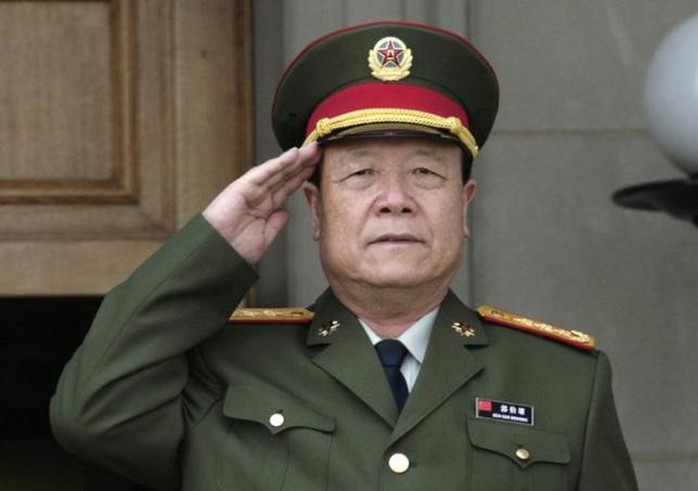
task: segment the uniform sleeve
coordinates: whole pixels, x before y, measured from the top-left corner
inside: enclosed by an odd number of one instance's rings
[[[634,491],[638,489],[634,471],[622,433],[617,415],[611,387],[611,368],[608,359],[604,353],[600,352],[598,356],[593,390],[590,403],[590,407],[585,436],[583,459],[578,491]]]
[[[111,291],[105,298],[85,339],[64,369],[50,407],[51,424],[56,439],[67,450],[84,458],[106,466],[136,481],[158,489],[175,489],[178,483],[177,450],[184,431],[182,394],[188,375],[186,352],[217,332],[257,278],[256,273],[201,216],[197,216],[148,260],[126,281]]]

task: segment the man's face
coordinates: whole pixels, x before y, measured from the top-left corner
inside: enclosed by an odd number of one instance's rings
[[[327,146],[324,153],[320,190],[310,184],[305,190],[312,212],[315,239],[319,240],[321,261],[330,283],[349,282],[379,287],[408,287],[418,285],[432,285],[436,288],[446,288],[460,263],[463,239],[468,233],[466,222],[467,208],[475,193],[475,182],[471,180],[464,185],[461,176],[462,150],[456,144],[424,138],[403,138],[383,139],[365,138],[332,143]]]

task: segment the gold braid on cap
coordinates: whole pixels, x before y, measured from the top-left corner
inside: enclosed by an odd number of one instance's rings
[[[407,109],[385,108],[372,108],[353,111],[330,118],[323,118],[317,121],[315,129],[306,137],[303,145],[322,139],[336,131],[362,125],[381,123],[392,123],[413,124],[448,131],[467,147],[474,159],[479,152],[479,148],[474,137],[458,117],[444,117],[422,111]]]

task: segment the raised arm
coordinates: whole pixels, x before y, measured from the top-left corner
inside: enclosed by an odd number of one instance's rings
[[[185,418],[191,418],[193,408],[187,408],[182,393],[187,383],[191,383],[186,353],[216,333],[257,278],[252,265],[257,263],[271,242],[289,219],[282,207],[286,200],[312,172],[321,155],[316,145],[301,150],[293,149],[253,169],[231,184],[211,203],[202,216],[196,217],[152,256],[126,281],[112,290],[105,298],[85,339],[65,368],[51,403],[51,422],[55,437],[70,452],[108,467],[139,482],[160,489],[174,489],[178,485],[177,451],[185,429]],[[219,395],[211,389],[208,404],[213,404]]]

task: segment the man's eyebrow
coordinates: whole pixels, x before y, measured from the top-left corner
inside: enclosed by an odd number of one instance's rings
[[[372,152],[368,149],[352,149],[343,154],[340,159],[340,163],[344,164],[352,161],[358,159],[364,158],[370,156]]]
[[[448,159],[446,159],[446,153],[442,151],[438,148],[430,147],[420,147],[413,153],[418,156],[423,156],[430,157],[434,159],[439,162],[443,162]]]

